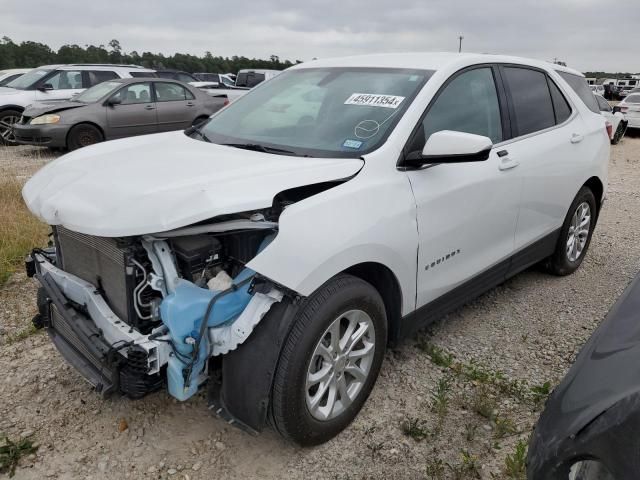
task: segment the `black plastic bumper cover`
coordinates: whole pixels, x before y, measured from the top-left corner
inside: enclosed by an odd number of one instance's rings
[[[67,361],[79,371],[82,375],[95,389],[99,393],[106,396],[118,391],[119,369],[123,357],[113,350],[105,341],[94,323],[69,306],[66,299],[55,282],[48,275],[37,272],[36,277],[47,295],[39,296],[50,303],[46,305],[38,305],[39,310],[50,309],[45,327],[52,341],[58,350]]]

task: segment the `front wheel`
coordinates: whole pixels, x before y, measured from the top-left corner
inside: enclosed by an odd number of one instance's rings
[[[595,226],[598,212],[594,195],[588,187],[582,187],[574,199],[566,216],[554,254],[547,261],[547,267],[550,272],[556,275],[563,276],[573,273],[581,264],[587,252]]]
[[[285,437],[301,445],[315,445],[327,441],[346,428],[359,412],[369,395],[380,371],[387,339],[387,320],[383,301],[376,289],[361,279],[348,275],[339,275],[321,287],[303,303],[290,333],[283,347],[276,371],[272,393],[272,419],[277,430]]]
[[[618,126],[611,141],[612,146],[613,145],[617,145],[623,137],[626,131],[626,127],[627,127],[626,123],[621,121],[622,122],[619,122]]]
[[[16,141],[13,129],[14,124],[18,122],[21,116],[21,112],[14,110],[5,110],[0,113],[0,145],[11,146],[15,146],[19,144]]]
[[[81,124],[73,127],[68,135],[67,142],[67,146],[69,150],[74,150],[101,142],[104,140],[102,133],[96,126],[89,124]]]

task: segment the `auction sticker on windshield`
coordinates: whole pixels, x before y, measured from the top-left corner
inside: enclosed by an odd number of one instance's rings
[[[354,93],[343,103],[346,105],[354,105],[375,106],[396,109],[406,97],[401,96],[359,93]]]

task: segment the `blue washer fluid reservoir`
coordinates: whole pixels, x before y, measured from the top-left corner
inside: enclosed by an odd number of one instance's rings
[[[168,391],[174,397],[182,401],[186,400],[198,391],[198,378],[203,369],[209,350],[209,339],[206,333],[201,340],[198,357],[192,369],[189,385],[185,387],[185,381],[183,372],[190,364],[195,344],[187,343],[187,339],[198,339],[201,325],[208,305],[212,298],[222,292],[199,287],[188,281],[180,279],[174,292],[165,297],[160,306],[160,312],[163,323],[167,326],[176,351],[170,358],[168,362],[167,373]],[[215,327],[235,320],[246,307],[251,299],[249,290],[251,282],[248,282],[237,290],[219,298],[215,303],[207,321],[208,327]],[[245,267],[234,279],[234,285],[252,276],[256,272]]]

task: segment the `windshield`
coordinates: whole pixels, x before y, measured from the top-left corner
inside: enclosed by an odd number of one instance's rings
[[[117,88],[123,85],[121,82],[113,81],[105,81],[107,82],[100,83],[86,90],[82,93],[74,98],[74,101],[85,103],[91,103],[95,102],[99,100]]]
[[[23,90],[30,88],[42,78],[53,70],[49,69],[35,69],[28,72],[16,79],[6,85],[8,87]]]
[[[424,70],[365,68],[312,68],[288,71],[267,82],[222,110],[203,126],[199,137],[215,143],[249,147],[263,146],[284,150],[291,154],[302,156],[335,157],[358,157],[378,147],[386,138],[420,89],[433,72]]]

